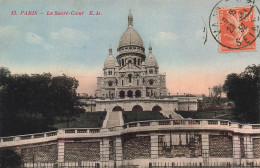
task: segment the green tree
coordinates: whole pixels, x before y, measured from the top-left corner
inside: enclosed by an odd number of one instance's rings
[[[70,119],[80,108],[77,97],[76,90],[78,86],[78,82],[75,78],[64,75],[60,76],[53,77],[50,73],[45,73],[43,74],[38,74],[26,75],[28,74],[11,75],[5,84],[0,91],[0,96],[1,114],[0,116],[2,127],[0,127],[0,136],[7,136],[12,135],[32,133],[45,131],[49,131],[54,121],[57,116],[61,116],[66,117],[69,123]]]
[[[23,162],[22,161],[21,156],[17,154],[14,150],[6,149],[0,149],[0,168],[19,168],[21,167]]]
[[[213,86],[212,90],[215,97],[221,97],[223,90],[221,85],[215,85],[217,86]]]
[[[7,83],[7,79],[11,76],[11,73],[8,68],[4,67],[0,67],[0,90],[2,85],[2,87]]]
[[[235,111],[239,117],[243,119],[248,122],[260,122],[256,120],[258,120],[259,110],[259,102],[257,81],[259,80],[260,65],[256,66],[257,65],[251,65],[246,68],[245,71],[240,74],[233,73],[228,75],[227,76],[224,84],[223,87],[224,92],[226,92],[228,99],[234,102],[235,104]]]

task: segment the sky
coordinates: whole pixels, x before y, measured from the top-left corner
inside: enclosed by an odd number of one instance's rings
[[[153,54],[157,60],[160,73],[166,73],[166,84],[168,89],[171,94],[181,94],[185,93],[198,94],[208,94],[208,88],[216,85],[223,84],[227,75],[231,73],[240,73],[249,65],[260,63],[260,54],[258,45],[256,51],[244,51],[223,53],[219,52],[219,45],[208,31],[207,41],[204,45],[205,37],[205,32],[203,32],[205,24],[208,30],[209,15],[214,6],[219,0],[127,0],[123,1],[119,0],[19,0],[0,0],[0,66],[8,67],[12,74],[17,74],[28,73],[28,74],[49,72],[55,75],[60,75],[64,74],[75,77],[79,82],[78,92],[83,93],[94,94],[96,87],[97,77],[102,75],[104,63],[108,55],[108,50],[111,44],[113,51],[113,57],[117,56],[117,49],[119,42],[121,36],[127,28],[128,23],[127,18],[130,9],[132,13],[134,28],[141,36],[148,56],[148,49],[150,42],[153,48]],[[56,12],[84,12],[84,15],[47,15],[47,13]],[[23,15],[27,11],[37,11],[37,15]],[[94,13],[100,12],[101,15],[89,15],[90,10]],[[17,15],[11,15],[12,11],[16,11]],[[258,0],[255,5],[260,6],[260,2]],[[260,45],[259,38],[255,42]]]

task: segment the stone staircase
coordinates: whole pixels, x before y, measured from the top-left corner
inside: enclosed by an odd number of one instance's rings
[[[107,128],[113,127],[121,125],[123,125],[122,112],[120,111],[112,111],[114,112],[109,112],[108,116],[107,121],[108,122],[104,123],[104,126]]]
[[[171,114],[172,119],[183,119],[183,117],[172,111],[160,111],[164,116],[169,117]]]

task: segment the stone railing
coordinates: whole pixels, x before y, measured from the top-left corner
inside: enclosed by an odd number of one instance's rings
[[[114,136],[119,136],[125,133],[145,131],[168,130],[199,130],[197,131],[204,130],[212,130],[227,131],[244,134],[260,134],[260,124],[241,124],[233,122],[226,120],[185,120],[187,119],[181,120],[174,120],[157,120],[147,121],[133,122],[127,123],[122,126],[118,126],[109,128],[76,128],[60,129],[56,131],[46,132],[34,134],[21,135],[17,136],[5,137],[0,137],[0,147],[12,146],[28,144],[33,143],[39,143],[57,140],[59,139],[66,138],[90,137],[95,138]]]
[[[184,130],[221,130],[230,131],[232,132],[241,133],[256,134],[254,133],[260,134],[260,124],[241,124],[233,122],[226,120],[199,120],[193,119],[189,120],[183,119],[185,120],[158,120],[146,121],[134,122],[126,123],[123,127],[126,133],[127,132],[131,132],[135,130],[143,131],[144,130],[148,131],[151,130],[163,130],[167,129],[171,130],[175,130],[175,129],[179,130],[183,129]]]

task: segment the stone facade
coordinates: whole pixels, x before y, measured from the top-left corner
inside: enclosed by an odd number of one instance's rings
[[[116,60],[113,56],[111,46],[109,49],[109,54],[104,64],[103,72],[103,76],[97,77],[97,87],[96,94],[97,98],[95,101],[95,111],[105,111],[111,112],[115,106],[120,106],[125,111],[138,110],[132,108],[136,105],[140,105],[142,108],[138,111],[147,110],[151,110],[156,105],[160,106],[162,112],[163,111],[172,112],[177,110],[186,111],[197,111],[197,97],[176,97],[166,98],[169,94],[166,85],[166,73],[159,73],[159,67],[156,59],[152,52],[152,45],[149,46],[149,53],[147,57],[145,53],[145,48],[141,37],[133,27],[133,17],[131,13],[128,16],[128,27],[121,37],[117,51]],[[85,102],[87,111],[93,111],[93,103],[88,100],[82,100],[80,101]]]
[[[117,51],[118,53],[116,60],[112,54],[112,48],[109,49],[109,55],[105,62],[103,72],[104,77],[97,77],[97,96],[101,98],[123,98],[127,97],[132,98],[137,98],[151,96],[151,97],[162,96],[167,96],[166,82],[166,78],[165,74],[159,74],[159,67],[155,58],[152,53],[152,47],[150,44],[149,51],[149,56],[147,59],[145,54],[145,50],[142,39],[138,33],[134,30],[133,25],[133,18],[131,12],[128,17],[128,28],[121,37]]]

